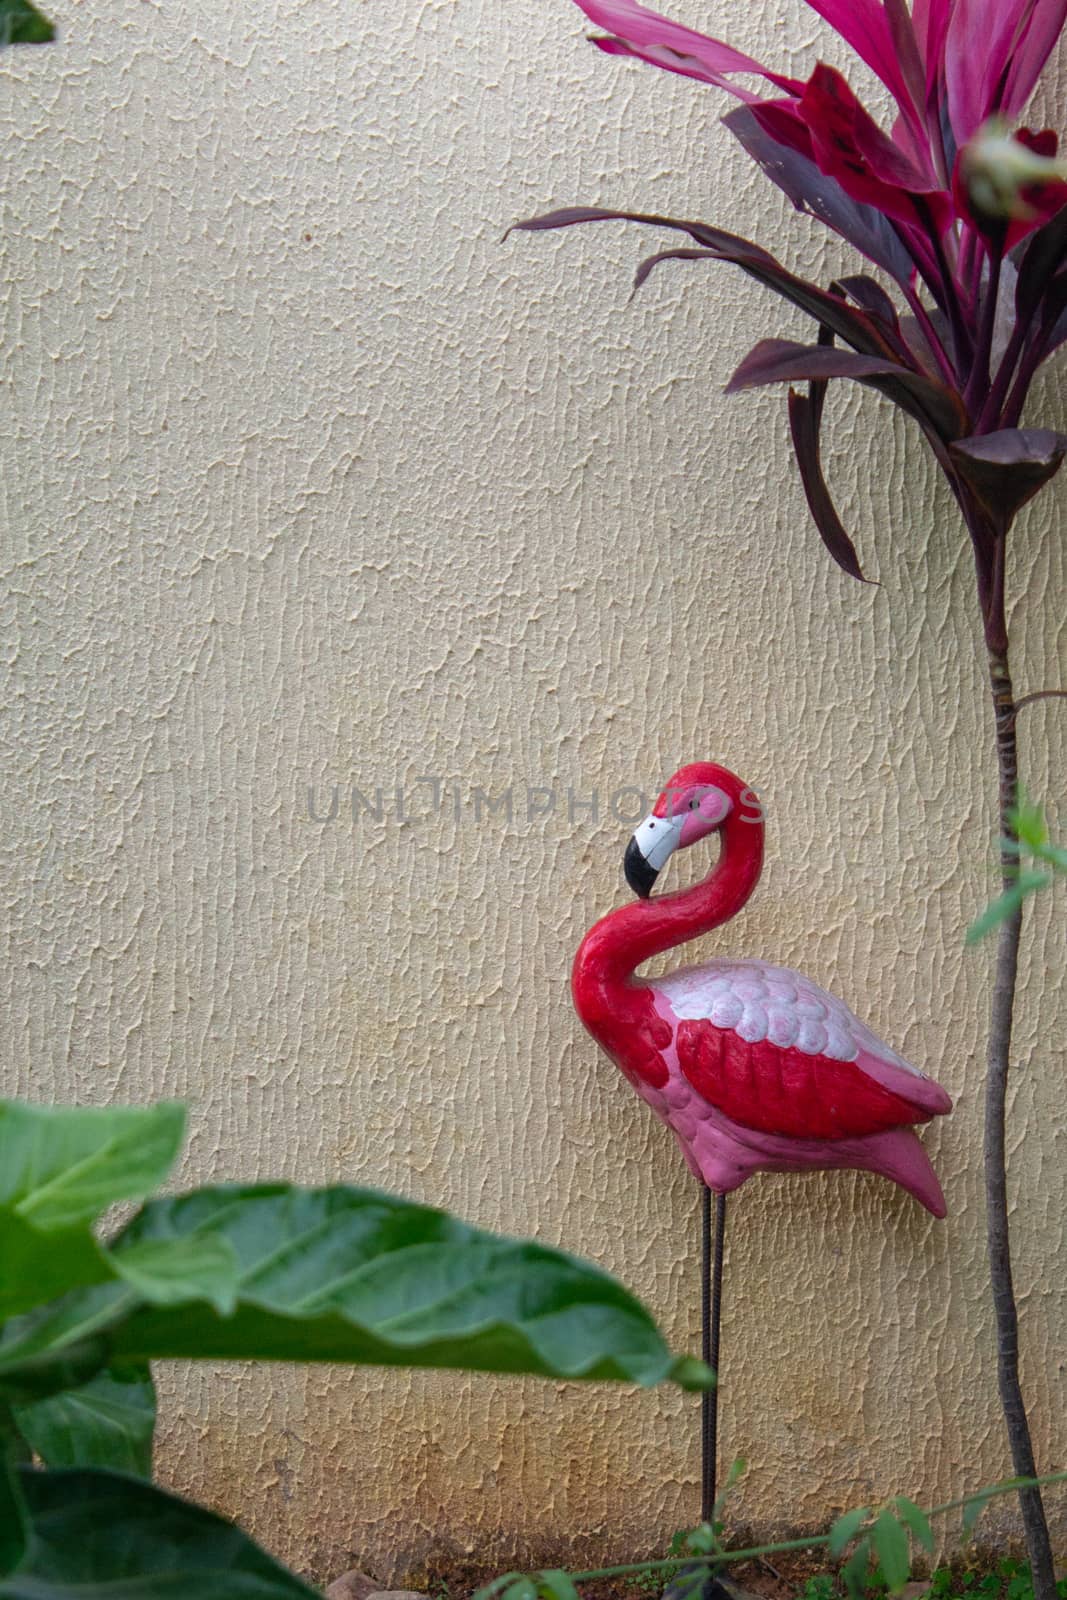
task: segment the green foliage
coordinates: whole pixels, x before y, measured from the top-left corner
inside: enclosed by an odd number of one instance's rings
[[[871,1565],[871,1537],[867,1533],[857,1544],[842,1568],[841,1576],[848,1595],[854,1600],[861,1600],[867,1590]]]
[[[0,1439],[0,1574],[11,1572],[22,1560],[26,1548],[27,1520],[26,1509],[17,1483],[16,1449],[9,1444],[5,1449]]]
[[[885,1508],[876,1519],[872,1535],[878,1566],[891,1594],[899,1593],[910,1577],[910,1552],[907,1532],[893,1512]]]
[[[104,1252],[114,1281],[80,1288],[20,1319],[0,1347],[0,1394],[15,1394],[28,1371],[43,1385],[50,1360],[65,1362],[77,1354],[137,1363],[162,1357],[315,1361],[436,1367],[653,1384],[670,1378],[689,1388],[703,1383],[706,1370],[698,1363],[673,1359],[645,1308],[606,1274],[561,1252],[475,1230],[440,1211],[373,1191],[341,1187],[310,1191],[287,1185],[224,1186],[148,1203]]]
[[[54,25],[26,0],[0,0],[0,46],[18,44],[36,44],[49,42],[55,37]]]
[[[574,1584],[626,1577],[635,1588],[656,1594],[679,1570],[689,1582],[695,1599],[707,1574],[724,1571],[731,1564],[822,1547],[839,1559],[852,1544],[853,1548],[837,1574],[821,1573],[807,1579],[798,1594],[798,1600],[833,1600],[842,1593],[852,1600],[876,1600],[902,1589],[910,1577],[909,1535],[928,1554],[934,1545],[931,1520],[1021,1489],[1067,1483],[1067,1472],[1036,1479],[1011,1479],[988,1487],[965,1499],[953,1501],[926,1512],[904,1496],[882,1507],[853,1509],[839,1517],[825,1535],[805,1537],[741,1549],[729,1549],[722,1543],[723,1524],[717,1521],[676,1533],[670,1541],[668,1558],[571,1574]],[[1034,1600],[1028,1568],[1017,1562],[1003,1561],[995,1572],[979,1579],[968,1573],[958,1582],[949,1568],[938,1568],[929,1581],[931,1600],[956,1600]],[[476,1592],[471,1600],[499,1600],[525,1575],[512,1572],[491,1581]],[[716,1513],[745,1466],[738,1460],[716,1505]],[[1058,1600],[1067,1600],[1067,1578],[1057,1585]],[[540,1596],[545,1592],[539,1585],[545,1574],[533,1574],[530,1579]],[[675,1593],[684,1593],[681,1574],[675,1582]]]
[[[705,1387],[712,1376],[700,1361],[673,1358],[645,1307],[601,1270],[557,1250],[476,1230],[436,1209],[373,1191],[340,1186],[316,1190],[287,1185],[223,1186],[146,1202],[114,1238],[99,1236],[100,1214],[117,1201],[141,1200],[168,1176],[180,1147],[185,1118],[181,1107],[74,1111],[0,1101],[0,1596],[51,1600],[93,1580],[95,1596],[126,1593],[135,1579],[138,1596],[255,1597],[265,1600],[312,1593],[234,1528],[142,1481],[150,1471],[155,1399],[148,1361],[166,1356],[337,1362],[431,1367]],[[568,1575],[514,1576],[512,1600],[577,1600]],[[25,1464],[32,1452],[48,1471]]]
[[[896,1498],[895,1507],[902,1524],[908,1529],[918,1544],[929,1554],[933,1554],[935,1542],[933,1530],[929,1518],[913,1501],[902,1496]]]
[[[81,1386],[25,1406],[13,1408],[13,1421],[23,1440],[40,1459],[54,1467],[104,1467],[146,1478],[151,1476],[153,1438],[156,1415],[155,1389],[148,1366],[116,1367],[101,1371]]]
[[[1012,884],[992,901],[969,928],[966,938],[967,945],[975,944],[1016,913],[1030,896],[1052,885],[1055,875],[1067,874],[1067,850],[1051,844],[1043,811],[1020,796],[1019,804],[1007,813],[1014,836],[1001,839],[1001,849],[1018,863]],[[1027,857],[1042,865],[1024,866],[1023,861]]]
[[[857,1534],[870,1515],[869,1509],[865,1507],[850,1510],[837,1519],[832,1526],[828,1538],[828,1544],[831,1555],[837,1557],[841,1555]]]
[[[184,1125],[183,1108],[167,1103],[149,1108],[67,1110],[0,1101],[0,1318],[11,1318],[73,1288],[99,1283],[117,1275],[114,1263],[96,1240],[92,1226],[99,1214],[114,1202],[141,1199],[167,1177],[180,1149]]]
[[[71,1600],[89,1584],[100,1600],[125,1594],[198,1600],[278,1600],[312,1593],[228,1523],[147,1483],[156,1404],[148,1361],[169,1356],[415,1365],[699,1387],[712,1380],[702,1363],[672,1357],[647,1311],[606,1273],[556,1250],[475,1230],[441,1211],[374,1191],[338,1186],[313,1191],[289,1185],[222,1186],[145,1202],[114,1238],[99,1236],[100,1214],[117,1201],[140,1200],[167,1176],[180,1148],[184,1117],[180,1107],[73,1111],[0,1103],[0,1600]],[[932,1549],[929,1515],[901,1497],[884,1507],[846,1512],[821,1542],[846,1560],[840,1577],[850,1596],[902,1588],[910,1571],[910,1540]],[[670,1560],[617,1569],[658,1582],[682,1569],[698,1589],[705,1573],[747,1554],[725,1549],[722,1507],[746,1468],[740,1459],[731,1468],[709,1521],[674,1540]],[[482,1591],[496,1600],[579,1600],[576,1583],[602,1574],[510,1573]],[[963,1510],[968,1532],[990,1497],[1019,1488],[1013,1479],[970,1497]],[[1030,1600],[1016,1573],[1000,1590],[979,1590],[982,1600]],[[805,1600],[830,1600],[817,1584]]]
[[[835,1582],[833,1576],[829,1574],[821,1573],[812,1576],[807,1579],[799,1593],[798,1600],[834,1600],[835,1592]]]
[[[981,1573],[973,1571],[956,1572],[948,1566],[938,1567],[930,1576],[928,1592],[930,1600],[1033,1600],[1033,1586],[1029,1566],[1016,1558],[1004,1558],[999,1561],[993,1571]],[[1067,1600],[1067,1579],[1061,1579],[1056,1586],[1060,1600]]]
[[[1029,1568],[1025,1563],[1013,1558],[999,1560],[993,1571],[959,1571],[947,1566],[938,1566],[929,1577],[922,1600],[1033,1600],[1033,1588]],[[832,1573],[826,1572],[809,1577],[798,1591],[797,1600],[836,1600],[840,1594],[850,1592],[843,1575],[840,1580]],[[886,1582],[881,1572],[859,1560],[856,1568],[854,1592],[868,1600],[886,1593]],[[1067,1600],[1067,1578],[1057,1585],[1060,1600]],[[929,1528],[929,1519],[920,1512],[924,1522]],[[894,1503],[900,1509],[900,1500]]]
[[[542,1600],[579,1600],[578,1592],[570,1576],[564,1571],[554,1569],[541,1572],[538,1587],[538,1594]]]
[[[117,1600],[134,1595],[141,1600],[289,1600],[312,1600],[316,1592],[272,1559],[237,1528],[204,1509],[181,1500],[148,1483],[100,1469],[45,1471],[20,1470],[20,1489],[33,1533],[31,1546],[18,1568],[0,1579],[0,1600],[77,1600],[91,1593],[93,1600]]]

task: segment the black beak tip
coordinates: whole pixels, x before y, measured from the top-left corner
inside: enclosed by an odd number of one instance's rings
[[[637,896],[645,900],[649,897],[658,876],[657,871],[651,867],[641,851],[635,838],[631,838],[625,853],[623,867],[624,875],[629,886]]]

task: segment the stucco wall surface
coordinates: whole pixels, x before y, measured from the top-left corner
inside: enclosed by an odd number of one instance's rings
[[[2,546],[2,1053],[8,1090],[46,1100],[189,1100],[192,1136],[180,1181],[269,1176],[385,1185],[595,1257],[645,1297],[681,1347],[697,1340],[698,1196],[673,1145],[573,1021],[566,982],[583,929],[619,899],[625,826],[609,807],[622,785],[653,787],[683,758],[722,758],[757,788],[769,812],[769,868],[750,910],[706,947],[796,964],[835,989],[959,1098],[955,1116],[928,1132],[952,1211],[940,1226],[882,1181],[854,1175],[756,1180],[731,1205],[723,1450],[750,1462],[736,1514],[761,1527],[817,1523],[841,1506],[900,1490],[934,1501],[1008,1472],[995,1403],[979,1170],[981,1052],[990,952],[963,953],[962,933],[990,886],[989,734],[964,537],[916,435],[873,396],[844,388],[831,399],[828,469],[878,588],[850,583],[821,552],[787,458],[782,396],[722,397],[724,379],[757,337],[805,324],[730,269],[668,268],[629,304],[629,272],[652,241],[622,227],[500,243],[507,222],[558,203],[623,202],[726,222],[825,279],[841,258],[747,164],[715,119],[725,104],[700,86],[597,56],[568,0],[283,0],[55,1],[61,44],[5,57]],[[623,1559],[696,1517],[696,1403],[680,1395],[388,1371],[172,1369],[165,1373],[164,1479],[230,1512],[301,1570],[328,1576],[353,1558],[398,1572],[432,1549]],[[1042,1463],[1062,1465],[1065,1380],[1063,907],[1046,899],[1031,923],[1011,1103],[1012,1190],[1027,1381]],[[1018,678],[1025,689],[1067,678],[1062,485],[1029,512],[1016,541]],[[674,11],[796,71],[836,45],[800,0],[676,0]],[[1027,780],[1057,813],[1064,713],[1051,703],[1026,712]],[[351,791],[381,788],[384,814],[352,816]],[[555,792],[553,814],[528,816],[527,785]],[[1055,375],[1036,406],[1063,417]],[[476,815],[476,789],[515,803]]]

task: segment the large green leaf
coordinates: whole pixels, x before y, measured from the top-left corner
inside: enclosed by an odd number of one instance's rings
[[[169,1101],[149,1107],[92,1108],[57,1108],[9,1100],[0,1102],[0,1206],[42,1232],[60,1231],[92,1223],[111,1203],[147,1196],[167,1177],[181,1147],[185,1122],[184,1107]]]
[[[711,1376],[700,1362],[672,1357],[646,1308],[610,1277],[587,1263],[532,1242],[503,1238],[476,1230],[440,1211],[373,1191],[341,1187],[310,1191],[285,1185],[219,1187],[149,1203],[111,1247],[117,1264],[152,1245],[157,1263],[169,1242],[187,1263],[186,1304],[177,1304],[179,1276],[168,1276],[165,1295],[153,1296],[116,1283],[77,1292],[20,1320],[0,1344],[0,1392],[16,1395],[29,1376],[45,1394],[51,1363],[80,1355],[89,1360],[100,1341],[113,1359],[141,1361],[164,1357],[317,1361],[456,1368],[653,1384],[669,1378],[687,1387],[705,1387]],[[237,1261],[236,1310],[229,1316],[207,1301],[210,1285],[198,1277],[190,1241],[226,1241]]]
[[[0,1208],[0,1322],[76,1288],[86,1286],[112,1277],[112,1271],[88,1227],[45,1232],[28,1224],[12,1211]]]
[[[167,1176],[180,1148],[184,1125],[184,1108],[171,1102],[144,1108],[58,1108],[0,1100],[0,1319],[7,1319],[68,1291],[107,1279],[114,1273],[93,1236],[92,1225],[101,1212],[116,1201],[143,1198]]]
[[[55,37],[54,25],[26,0],[0,0],[0,46],[11,44],[35,44],[49,42]]]
[[[64,1390],[79,1387],[110,1363],[110,1349],[106,1331],[136,1302],[130,1290],[117,1295],[113,1282],[96,1290],[75,1292],[54,1303],[10,1321],[0,1328],[0,1407],[28,1404]]]
[[[74,1470],[44,1473],[24,1470],[19,1474],[33,1538],[20,1564],[0,1584],[1,1600],[118,1600],[302,1600],[316,1600],[316,1592],[277,1563],[240,1530],[219,1517],[140,1480],[105,1471]]]
[[[907,1534],[895,1515],[888,1508],[881,1511],[874,1524],[873,1537],[875,1551],[881,1573],[891,1594],[897,1594],[906,1584],[910,1575],[910,1557]]]
[[[147,1239],[106,1255],[117,1276],[133,1288],[142,1300],[154,1305],[182,1305],[191,1298],[207,1299],[221,1316],[231,1315],[236,1306],[240,1272],[235,1250],[225,1237],[210,1232],[179,1238]]]
[[[14,1422],[27,1443],[47,1467],[100,1467],[145,1477],[150,1477],[156,1409],[155,1388],[147,1365],[101,1371],[85,1384],[31,1405],[13,1408]]]
[[[116,1351],[137,1360],[158,1356],[309,1360],[444,1367],[655,1383],[670,1377],[691,1385],[706,1372],[698,1363],[674,1361],[646,1309],[608,1275],[582,1261],[529,1241],[514,1241],[473,1229],[443,1212],[380,1193],[341,1186],[319,1190],[269,1185],[223,1187],[148,1203],[114,1247],[118,1257],[128,1245],[207,1234],[229,1240],[241,1266],[236,1314],[225,1318],[205,1304],[188,1304],[175,1315],[169,1308],[144,1305],[130,1314],[112,1335]]]
[[[7,1574],[19,1564],[26,1550],[26,1512],[19,1485],[15,1442],[4,1426],[0,1426],[0,1576]]]

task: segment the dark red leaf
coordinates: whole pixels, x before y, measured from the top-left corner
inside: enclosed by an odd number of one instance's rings
[[[1019,509],[1041,489],[1058,471],[1067,452],[1067,435],[1044,429],[1008,429],[958,440],[950,445],[950,455],[957,471],[999,526],[1006,527]]]
[[[791,120],[806,144],[799,149],[800,139],[789,142],[788,107],[780,102],[769,102],[757,107],[739,106],[721,119],[772,182],[784,191],[795,207],[830,227],[902,285],[908,284],[915,266],[889,220],[876,210],[851,198],[836,180],[820,171],[812,157],[810,135],[793,113]]]
[[[873,357],[822,345],[807,345],[793,341],[774,338],[760,341],[742,361],[727,386],[727,393],[778,382],[814,381],[835,378],[849,378],[859,381],[878,376],[911,376],[894,360]]]
[[[836,285],[858,305],[881,323],[894,348],[901,352],[905,365],[913,365],[902,331],[896,307],[887,292],[874,280],[864,275],[849,275],[834,281]]]
[[[1059,136],[1055,130],[1047,129],[1036,131],[1023,127],[1014,131],[1012,137],[1036,154],[1045,158],[1054,158],[1058,152]]]
[[[835,178],[852,199],[875,207],[882,213],[907,224],[914,224],[919,216],[918,200],[942,229],[949,220],[949,200],[934,177],[921,171],[897,144],[881,130],[860,103],[841,73],[821,62],[813,72],[797,108],[811,135],[814,158],[821,171]]]
[[[1041,329],[1041,359],[1045,360],[1067,341],[1067,270],[1054,278],[1044,297],[1044,308]]]
[[[824,382],[811,385],[808,397],[790,389],[788,400],[791,437],[806,499],[820,537],[835,562],[851,577],[866,583],[855,547],[839,518],[822,471],[819,444],[822,404],[826,386]]]
[[[1015,299],[1016,314],[1022,321],[1028,321],[1035,313],[1054,276],[1067,258],[1067,205],[1032,235],[1020,260]]]
[[[679,260],[684,261],[721,259],[713,252],[695,247],[679,247],[658,252],[644,259],[639,265],[636,271],[633,284],[634,294],[641,288],[656,267],[665,261]]]
[[[965,419],[959,400],[947,388],[889,358],[868,356],[818,345],[813,346],[780,339],[761,340],[740,365],[727,386],[728,393],[779,382],[844,378],[861,382],[886,395],[923,426],[926,431],[946,440],[958,437]]]
[[[937,357],[931,346],[925,329],[914,316],[903,316],[901,320],[901,330],[904,341],[915,360],[915,364],[935,380],[940,379],[941,373]],[[950,343],[951,335],[946,316],[934,308],[928,312],[929,321],[944,350]]]
[[[754,243],[703,223],[651,214],[587,207],[562,209],[512,225],[510,231],[542,231],[599,221],[626,220],[685,232],[713,258],[730,262],[804,311],[861,353],[892,359],[893,352],[878,324],[862,310],[848,305],[843,300],[790,273],[772,255]],[[955,426],[953,436],[961,430]]]

